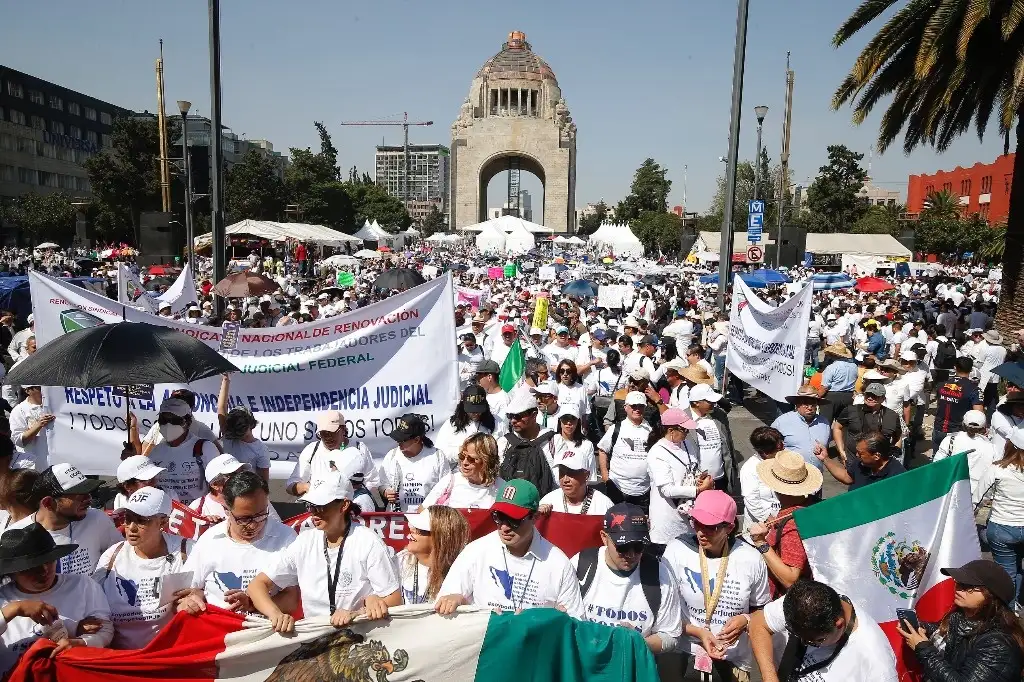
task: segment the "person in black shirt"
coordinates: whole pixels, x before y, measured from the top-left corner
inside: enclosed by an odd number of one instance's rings
[[[878,383],[869,383],[864,390],[864,403],[851,405],[845,408],[837,415],[832,427],[832,434],[841,458],[845,461],[851,457],[859,439],[863,438],[865,433],[880,432],[895,446],[902,438],[902,429],[899,414],[883,405],[886,394],[885,385]]]
[[[889,477],[897,475],[906,471],[903,465],[897,460],[891,458],[892,446],[890,439],[880,432],[876,431],[863,434],[856,444],[856,457],[847,458],[845,463],[829,458],[827,452],[822,451],[814,455],[821,461],[836,480],[849,486],[850,491]]]
[[[976,382],[972,381],[969,377],[973,367],[973,359],[969,357],[958,357],[954,364],[955,377],[940,384],[937,390],[937,407],[933,425],[933,453],[937,451],[938,447],[946,436],[959,430],[964,415],[971,409],[983,410],[982,394]]]

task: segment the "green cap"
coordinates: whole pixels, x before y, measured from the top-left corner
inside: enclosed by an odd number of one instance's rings
[[[540,496],[538,490],[534,484],[524,479],[514,479],[507,482],[501,490],[491,508],[492,511],[498,511],[514,519],[522,519],[531,513],[536,512],[539,507]]]

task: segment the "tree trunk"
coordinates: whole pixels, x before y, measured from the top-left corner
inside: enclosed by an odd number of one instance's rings
[[[1022,258],[1024,254],[1024,148],[1021,143],[1024,138],[1024,110],[1019,110],[1018,114],[1015,155],[1002,268],[1003,275],[999,303],[996,316],[996,325],[1004,335],[1013,338],[1017,330],[1024,328],[1024,280],[1021,276]]]

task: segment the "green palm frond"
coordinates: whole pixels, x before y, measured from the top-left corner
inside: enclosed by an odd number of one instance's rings
[[[1017,30],[1024,16],[1024,1],[1020,0],[1011,0],[1010,5],[1002,21],[1002,35],[1004,39],[1009,39]]]
[[[915,66],[915,72],[917,77],[922,79],[928,76],[943,52],[948,46],[952,34],[958,24],[964,8],[964,0],[940,0],[939,4],[933,11],[923,31]]]
[[[967,49],[975,30],[982,21],[989,16],[992,0],[970,0],[965,10],[959,36],[957,43],[957,55],[958,59],[962,60],[966,57]]]
[[[865,0],[837,31],[833,38],[833,44],[838,47],[894,4],[898,0]]]

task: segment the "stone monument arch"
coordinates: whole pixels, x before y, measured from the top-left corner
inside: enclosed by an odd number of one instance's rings
[[[543,187],[543,217],[542,224],[555,233],[571,232],[575,222],[576,128],[553,71],[544,60],[533,52],[523,33],[514,30],[496,55],[486,61],[472,81],[469,93],[452,128],[450,226],[458,229],[486,220],[488,182],[502,170],[528,171],[537,176]]]

